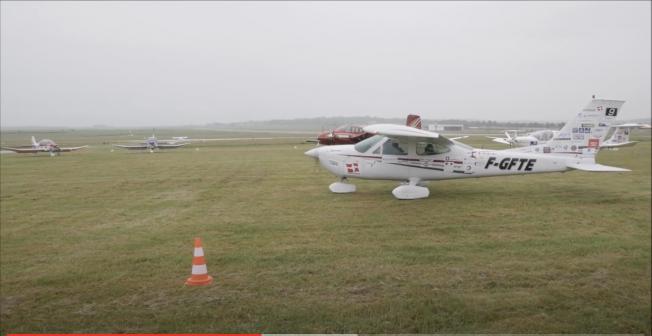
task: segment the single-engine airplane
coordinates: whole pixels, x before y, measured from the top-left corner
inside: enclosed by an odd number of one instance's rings
[[[324,132],[318,135],[317,139],[317,143],[321,145],[333,145],[350,144],[354,144],[363,140],[371,136],[371,134],[364,133],[363,127],[355,125],[350,125],[346,124],[338,127],[332,130]]]
[[[152,152],[156,149],[173,149],[181,147],[186,145],[186,142],[178,143],[174,141],[158,141],[154,134],[144,142],[138,144],[130,145],[122,145],[114,144],[113,146],[130,150],[148,150]]]
[[[429,197],[429,190],[423,182],[435,180],[556,172],[561,172],[573,169],[596,172],[621,172],[630,170],[597,164],[595,158],[599,145],[599,137],[609,129],[607,125],[617,114],[624,101],[594,99],[586,107],[564,126],[558,135],[544,145],[498,150],[477,149],[453,140],[448,139],[436,133],[401,125],[381,124],[366,126],[364,131],[375,135],[354,145],[344,145],[317,147],[307,151],[306,155],[316,158],[323,167],[340,178],[339,182],[332,183],[328,188],[335,193],[350,193],[356,191],[356,186],[347,182],[349,178],[404,181],[404,183],[393,190],[393,195],[399,199],[416,199]],[[595,127],[584,127],[580,125],[591,123]]]
[[[6,147],[2,147],[3,150],[7,150],[22,154],[27,153],[33,153],[48,152],[50,156],[54,156],[58,155],[62,152],[69,152],[78,150],[89,147],[87,145],[83,146],[75,147],[62,147],[57,144],[52,140],[48,139],[43,139],[37,142],[34,136],[31,137],[32,146]]]

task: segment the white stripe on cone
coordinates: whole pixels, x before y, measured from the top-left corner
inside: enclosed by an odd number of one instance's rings
[[[194,248],[194,256],[196,257],[200,257],[204,256],[203,248],[201,247],[198,247]]]
[[[192,274],[195,275],[200,275],[207,274],[207,268],[205,264],[203,265],[193,265],[192,268]]]

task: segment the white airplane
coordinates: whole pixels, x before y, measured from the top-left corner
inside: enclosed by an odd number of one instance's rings
[[[638,143],[638,141],[630,141],[629,136],[632,129],[638,128],[647,129],[651,128],[650,125],[642,124],[637,124],[631,123],[629,124],[625,124],[613,126],[614,131],[609,139],[602,143],[600,146],[601,149],[615,149],[621,147],[625,147],[632,146]]]
[[[114,144],[113,146],[130,150],[148,150],[152,152],[156,149],[173,149],[181,147],[186,145],[188,143],[177,143],[174,141],[158,141],[154,134],[144,142],[138,144],[132,145],[120,145]]]
[[[506,130],[504,133],[506,137],[505,138],[488,136],[486,137],[492,139],[492,141],[508,145],[511,147],[513,146],[520,147],[525,146],[536,145],[539,143],[539,139],[533,135],[529,134],[522,136],[518,136],[518,130]]]
[[[498,150],[477,149],[453,140],[448,139],[436,133],[401,125],[381,124],[366,126],[364,130],[376,135],[354,145],[344,145],[317,147],[307,151],[306,155],[316,158],[322,166],[342,180],[332,183],[328,188],[335,193],[350,193],[356,191],[356,186],[347,182],[349,178],[404,181],[404,183],[393,190],[393,195],[399,199],[414,199],[429,197],[429,189],[424,186],[424,182],[434,180],[469,178],[555,172],[561,172],[573,169],[600,172],[621,172],[630,170],[597,164],[595,158],[599,143],[598,137],[609,127],[597,126],[610,122],[624,102],[612,100],[594,100],[589,105],[564,127],[556,137],[544,145]],[[598,127],[592,128],[584,128],[579,132],[579,126],[590,122]]]
[[[83,146],[75,147],[61,147],[52,140],[48,139],[43,139],[37,142],[34,136],[31,136],[31,142],[32,142],[31,146],[7,147],[2,147],[3,150],[7,150],[22,154],[25,153],[33,153],[46,152],[50,153],[50,156],[54,156],[58,155],[62,152],[69,152],[78,150],[89,147],[87,145]]]

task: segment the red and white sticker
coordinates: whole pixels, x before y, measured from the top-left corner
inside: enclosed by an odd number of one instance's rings
[[[347,163],[346,165],[347,171],[348,173],[353,174],[359,174],[359,168],[358,163]]]

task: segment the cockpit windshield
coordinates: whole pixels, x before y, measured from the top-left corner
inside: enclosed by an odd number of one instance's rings
[[[385,138],[384,136],[379,135],[375,135],[362,141],[358,143],[354,146],[355,150],[361,153],[365,153],[366,152],[372,147]]]

